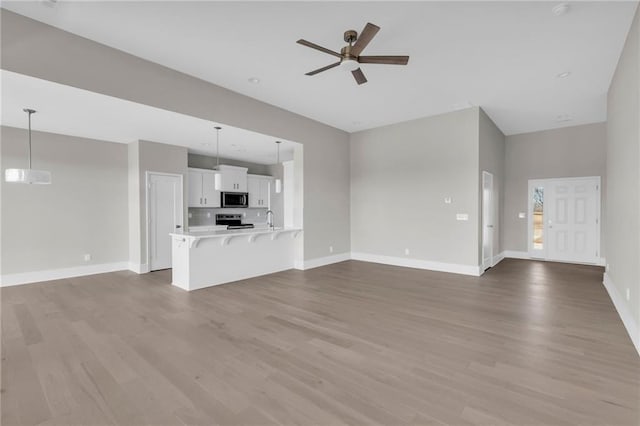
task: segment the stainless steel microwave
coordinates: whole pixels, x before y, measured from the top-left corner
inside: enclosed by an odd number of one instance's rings
[[[248,193],[244,192],[221,192],[221,208],[248,208]]]

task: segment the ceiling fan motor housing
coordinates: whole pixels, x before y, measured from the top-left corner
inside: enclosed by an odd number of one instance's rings
[[[344,41],[348,43],[354,43],[357,39],[357,32],[354,30],[346,30],[344,34]]]

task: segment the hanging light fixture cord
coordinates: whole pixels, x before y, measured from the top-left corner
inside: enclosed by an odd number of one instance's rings
[[[36,112],[35,110],[26,108],[22,110],[28,113],[28,168],[31,169],[32,167],[31,152],[32,154],[32,146],[31,125],[31,115]]]
[[[279,161],[279,157],[280,145],[281,141],[276,141],[277,147],[277,164],[281,163]]]
[[[219,164],[219,132],[221,129],[221,127],[217,126],[215,128],[217,132],[216,151],[217,162],[216,163],[216,168],[218,168]]]

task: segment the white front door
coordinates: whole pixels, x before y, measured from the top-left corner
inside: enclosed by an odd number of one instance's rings
[[[548,260],[583,263],[598,263],[600,254],[600,177],[587,177],[581,178],[549,179],[530,181],[530,208],[529,233],[530,255]]]
[[[490,172],[483,171],[482,174],[482,259],[483,271],[493,266],[493,247],[495,218],[494,217],[494,193],[493,176]]]
[[[178,175],[169,175],[149,172],[147,176],[148,200],[148,210],[149,253],[150,271],[171,268],[172,251],[171,238],[168,234],[181,228],[183,223],[182,177]]]

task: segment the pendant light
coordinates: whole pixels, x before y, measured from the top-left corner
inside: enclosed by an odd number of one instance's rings
[[[280,178],[277,178],[275,181],[275,192],[277,193],[281,193],[282,189],[282,182]],[[280,147],[281,141],[277,141],[275,142],[277,145],[277,162],[278,166],[280,164],[279,157]]]
[[[39,170],[35,170],[31,168],[32,163],[31,158],[31,115],[37,111],[26,108],[22,110],[28,114],[28,169],[5,169],[5,181],[12,183],[37,184],[51,184],[51,174],[49,171]]]
[[[219,168],[219,133],[221,129],[221,127],[217,126],[215,127],[217,135],[216,142],[216,170],[220,169]],[[220,172],[219,172],[215,174],[214,183],[214,189],[219,192],[222,188],[222,176]]]

